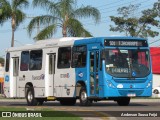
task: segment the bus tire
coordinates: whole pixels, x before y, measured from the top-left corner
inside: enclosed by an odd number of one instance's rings
[[[92,101],[88,99],[87,92],[86,93],[86,88],[85,87],[81,87],[80,94],[79,93],[80,105],[83,106],[87,106],[91,105]]]
[[[122,98],[121,98],[117,100],[117,104],[120,106],[128,106],[130,102],[130,98],[128,97],[124,97]]]
[[[64,99],[61,99],[60,102],[61,105],[69,105],[70,106],[71,105],[72,106],[76,104],[76,98],[68,98]]]
[[[34,96],[34,88],[33,87],[29,87],[26,92],[26,98],[28,107],[29,106],[36,106],[37,105],[37,101]]]

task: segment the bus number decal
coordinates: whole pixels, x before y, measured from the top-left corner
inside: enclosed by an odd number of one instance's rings
[[[70,74],[68,73],[66,74],[60,74],[60,78],[70,78]]]

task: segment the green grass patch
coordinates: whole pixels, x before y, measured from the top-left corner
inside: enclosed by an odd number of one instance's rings
[[[81,118],[77,116],[67,112],[61,111],[55,111],[49,108],[42,108],[38,107],[40,108],[24,107],[11,107],[5,106],[7,107],[0,107],[0,113],[3,112],[8,112],[6,111],[10,112],[21,113],[27,114],[27,116],[28,116],[28,112],[31,113],[41,113],[42,117],[18,117],[7,118],[1,117],[0,120],[11,120],[9,119],[14,120],[82,120]],[[45,117],[48,116],[50,117]]]

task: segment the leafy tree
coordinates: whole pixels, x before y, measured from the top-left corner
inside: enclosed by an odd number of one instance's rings
[[[62,33],[63,37],[72,36],[92,36],[90,32],[89,32],[84,28],[82,24],[78,19],[81,18],[91,17],[95,20],[96,24],[100,19],[100,14],[99,10],[93,7],[89,6],[82,6],[79,8],[75,7],[77,6],[77,0],[58,0],[58,2],[56,2],[49,0],[33,0],[33,6],[36,7],[40,7],[45,9],[48,13],[47,15],[43,15],[39,16],[36,17],[31,20],[28,26],[28,30],[29,36],[31,36],[34,29],[37,24],[40,25],[45,25],[45,28],[40,31],[36,36],[35,39],[38,40],[45,39],[51,37],[56,31],[58,27],[62,28]]]
[[[160,16],[160,0],[158,0],[158,1],[154,3],[154,7],[152,8],[156,11],[154,12],[157,12],[159,18]]]
[[[4,64],[4,58],[1,58],[0,56],[0,62],[3,66]]]
[[[125,33],[126,36],[134,36],[141,37],[145,38],[151,36],[149,37],[153,37],[158,36],[159,33],[156,31],[152,30],[152,26],[158,27],[158,25],[160,21],[156,19],[159,13],[155,12],[155,9],[149,9],[142,11],[142,15],[138,18],[133,16],[134,15],[133,12],[134,12],[138,9],[139,5],[129,5],[128,7],[124,7],[120,8],[117,10],[119,15],[121,15],[120,17],[110,16],[111,20],[112,21],[114,22],[116,26],[114,26],[110,25],[110,30],[112,31]]]
[[[3,25],[7,20],[11,20],[12,34],[11,47],[15,46],[14,45],[14,33],[16,29],[20,24],[21,23],[23,22],[26,16],[25,13],[22,12],[22,9],[29,6],[29,4],[28,0],[12,0],[11,4],[9,1],[10,0],[0,0],[0,24]]]
[[[2,8],[1,10],[2,5],[0,3],[0,16],[2,13]]]

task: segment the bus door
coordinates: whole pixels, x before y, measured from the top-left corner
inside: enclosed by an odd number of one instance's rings
[[[13,59],[12,57],[13,63],[13,84],[12,82],[13,88],[13,97],[18,97],[18,87],[17,83],[18,85],[19,73],[19,57],[14,57]]]
[[[49,55],[49,89],[50,95],[56,96],[55,95],[55,88],[54,83],[55,77],[55,73],[56,59],[56,54],[54,53],[50,54]],[[53,86],[53,87],[52,88],[52,86]]]
[[[98,77],[99,66],[99,51],[97,50],[93,50],[95,51],[90,51],[90,95],[92,96],[93,95],[94,96],[99,94],[99,88],[98,90],[99,83],[98,85],[99,81],[99,75]]]

